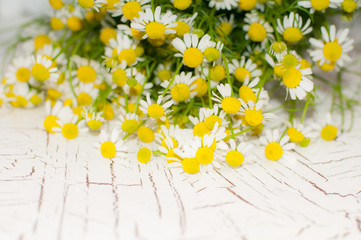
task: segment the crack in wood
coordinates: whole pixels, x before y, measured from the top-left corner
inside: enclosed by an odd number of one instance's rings
[[[119,201],[119,197],[117,191],[117,187],[115,183],[115,179],[116,177],[114,171],[114,162],[113,159],[110,163],[111,178],[112,182],[111,184],[112,186],[112,192],[114,197],[113,202],[113,212],[115,220],[114,223],[114,234],[116,239],[119,239],[119,234],[117,230],[119,223],[119,209],[118,205]]]
[[[229,202],[224,202],[216,204],[211,204],[197,207],[193,208],[194,210],[208,208],[214,208],[226,205],[236,203],[233,201],[227,201]]]
[[[161,219],[162,215],[162,209],[161,207],[159,198],[157,192],[157,188],[152,176],[150,172],[149,175],[149,179],[152,184],[153,190],[154,195],[155,195],[158,211],[158,215]]]

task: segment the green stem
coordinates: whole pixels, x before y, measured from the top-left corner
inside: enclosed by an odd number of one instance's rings
[[[227,139],[233,138],[240,135],[245,133],[256,128],[258,126],[254,126],[250,127],[237,133],[236,133],[225,138],[223,139],[225,140],[229,140]]]
[[[162,99],[168,91],[171,85],[173,84],[175,77],[179,72],[183,64],[182,61],[180,61],[177,63],[177,67],[176,71],[173,76],[171,80],[168,85],[164,91],[162,95]]]
[[[231,96],[233,97],[234,95],[232,85],[231,79],[230,77],[228,64],[227,59],[223,53],[222,56],[222,57],[225,67],[227,79],[228,84],[231,86]]]
[[[142,85],[140,93],[138,95],[137,100],[135,106],[135,110],[133,111],[137,112],[137,111],[141,97],[144,90],[144,88],[146,84],[152,75],[152,73],[154,69],[157,64],[157,63],[158,62],[154,61],[150,68],[148,66],[150,65],[148,65],[146,66],[147,70],[147,75],[143,84]]]

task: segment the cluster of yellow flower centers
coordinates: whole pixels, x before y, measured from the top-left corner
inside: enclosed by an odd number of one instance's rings
[[[126,3],[125,3],[122,9],[124,17],[129,20],[134,20],[132,19],[137,18],[139,17],[139,13],[141,10],[141,6],[139,2],[135,1],[130,1]]]
[[[192,3],[192,0],[174,0],[173,4],[176,9],[180,10],[184,10],[188,8]]]
[[[49,115],[45,118],[44,123],[44,127],[47,132],[52,133],[56,133],[53,130],[54,127],[60,127],[60,126],[57,122],[58,119],[59,121],[59,118],[53,115]]]
[[[97,76],[97,75],[96,71],[90,66],[86,65],[78,68],[77,72],[77,76],[81,82],[87,83],[91,83],[94,82]]]
[[[136,61],[137,57],[136,52],[132,49],[124,49],[118,54],[118,58],[119,62],[123,62],[125,60],[127,64],[127,66],[129,66],[133,65]]]
[[[100,151],[103,157],[108,158],[114,158],[116,154],[116,149],[115,144],[111,141],[106,141],[102,143],[100,147]]]
[[[353,0],[344,0],[341,5],[342,9],[346,12],[349,13],[351,13],[355,11],[357,7],[357,2]]]
[[[229,165],[233,167],[237,167],[241,165],[243,163],[244,159],[244,155],[240,152],[236,150],[230,150],[226,155],[226,160]]]
[[[62,133],[65,138],[69,139],[73,139],[77,137],[79,132],[77,125],[73,123],[67,123],[63,125],[62,129]]]
[[[251,40],[255,42],[262,42],[267,37],[267,33],[265,27],[261,24],[257,22],[253,23],[249,26],[248,35]]]
[[[238,112],[241,107],[241,103],[240,100],[234,97],[225,97],[222,101],[222,107],[223,111],[224,111],[229,114],[234,114]]]
[[[151,159],[152,152],[151,151],[149,148],[143,147],[145,148],[142,148],[138,151],[137,156],[138,161],[142,163],[146,163],[150,161]]]
[[[240,9],[245,11],[249,11],[255,8],[256,4],[257,4],[257,0],[239,0],[238,4]]]
[[[274,161],[279,160],[282,156],[283,154],[283,150],[279,143],[275,142],[270,142],[265,148],[265,155],[267,159]]]
[[[324,127],[323,128],[321,131],[321,138],[327,141],[331,141],[335,139],[336,139],[337,135],[337,128],[335,126],[331,125],[330,125],[329,124]]]
[[[325,44],[323,49],[323,53],[326,59],[332,62],[336,61],[341,57],[342,53],[342,48],[340,44],[338,43],[337,39],[333,42],[329,42]]]
[[[44,45],[50,44],[51,43],[51,39],[48,36],[44,35],[37,35],[39,36],[35,37],[34,42],[34,47],[36,51],[44,47]]]
[[[330,1],[328,0],[311,0],[311,4],[312,8],[313,8],[318,11],[321,11],[327,9],[329,6]]]
[[[165,27],[162,23],[156,22],[151,22],[146,25],[146,32],[149,37],[149,38],[154,39],[159,39],[163,37],[165,33]]]
[[[185,50],[183,54],[183,61],[186,66],[193,68],[195,68],[201,65],[203,61],[203,55],[201,51],[197,48],[189,48]]]
[[[263,119],[263,115],[261,110],[257,110],[254,108],[252,109],[247,109],[245,112],[245,120],[248,125],[253,126],[257,126],[261,124]]]
[[[190,97],[190,90],[189,86],[183,83],[178,83],[180,84],[177,84],[171,88],[171,93],[172,99],[173,99],[178,102],[183,102],[189,99]]]
[[[32,68],[31,71],[31,73],[35,80],[42,82],[43,82],[50,78],[50,71],[43,65],[39,63],[35,63]]]
[[[16,77],[19,82],[28,82],[31,76],[31,74],[28,68],[23,67],[19,68],[16,72]]]
[[[295,68],[288,68],[283,75],[283,79],[282,80],[286,87],[289,88],[296,88],[299,84],[301,82],[302,76],[301,72],[299,69]]]
[[[295,43],[301,40],[303,36],[303,35],[300,29],[295,27],[292,27],[285,29],[283,33],[283,37],[286,41],[291,43]]]
[[[300,131],[293,127],[289,127],[287,131],[287,135],[289,136],[290,141],[294,143],[298,143],[302,142],[305,138],[303,134]]]
[[[83,8],[86,9],[88,9],[93,7],[95,2],[93,1],[95,0],[78,0],[78,4]]]
[[[199,172],[200,170],[200,165],[196,158],[184,158],[182,162],[182,167],[185,172],[190,174],[194,174]]]

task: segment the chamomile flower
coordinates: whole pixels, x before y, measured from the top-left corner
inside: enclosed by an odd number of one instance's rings
[[[234,14],[232,14],[228,17],[230,18],[226,17],[228,16],[218,17],[219,22],[220,22],[216,29],[217,33],[221,36],[226,35],[226,36],[230,35],[233,30],[236,26],[234,20]]]
[[[63,30],[66,26],[68,12],[66,9],[62,8],[63,9],[52,11],[52,12],[50,16],[50,27],[53,29],[51,30],[58,31]]]
[[[246,57],[242,56],[240,61],[236,59],[233,59],[231,65],[232,63],[232,68],[235,69],[233,73],[237,81],[244,82],[247,77],[250,81],[251,80],[258,77],[262,74],[262,72],[257,66],[251,59],[246,59]]]
[[[150,0],[126,0],[124,1],[120,1],[113,6],[117,7],[112,11],[112,16],[115,17],[122,16],[121,20],[122,22],[126,22],[128,20],[134,20],[134,18],[138,18],[140,13],[140,12],[144,11],[148,8],[150,8]]]
[[[109,42],[110,47],[106,49],[106,57],[110,57],[115,59],[121,63],[124,61],[127,63],[127,66],[132,66],[143,60],[137,55],[136,48],[137,47],[133,40],[126,35],[119,33],[118,33],[116,41],[115,39],[110,39]]]
[[[169,84],[170,95],[174,102],[174,104],[178,104],[180,102],[187,102],[196,95],[197,93],[195,90],[196,86],[191,84],[195,83],[193,82],[199,77],[195,76],[192,76],[192,73],[190,72],[186,74],[185,72],[181,72],[180,74],[175,76],[175,78],[173,82],[164,81],[161,85],[162,87],[167,88]]]
[[[335,66],[343,67],[344,63],[351,60],[347,53],[353,49],[353,40],[348,38],[349,29],[340,30],[336,33],[336,28],[333,24],[329,29],[329,32],[325,27],[321,27],[322,36],[322,40],[318,40],[313,38],[310,39],[310,42],[314,48],[314,50],[311,50],[310,53],[312,60],[318,64],[322,70],[327,71],[333,70]]]
[[[338,129],[340,125],[338,121],[333,118],[330,113],[327,113],[325,117],[325,120],[321,123],[323,124],[313,124],[313,129],[317,130],[319,133],[321,138],[326,141],[332,141],[336,139],[339,133]]]
[[[289,137],[289,141],[299,145],[303,147],[307,147],[310,142],[310,140],[316,138],[316,134],[317,134],[311,127],[305,126],[297,121],[298,120],[293,120],[292,124],[286,120],[285,125],[288,127],[287,132],[287,136]]]
[[[79,119],[78,115],[68,111],[64,111],[59,114],[59,118],[57,121],[59,127],[54,127],[51,129],[55,132],[61,132],[64,137],[69,140],[74,139],[78,137],[79,133],[84,133],[88,131],[88,128],[86,127],[86,123],[85,119],[79,120]]]
[[[124,117],[123,114],[119,115],[120,120],[121,120],[120,124],[123,131],[129,134],[136,132],[139,127],[140,124],[138,116],[134,113],[127,113]]]
[[[48,81],[53,82],[57,82],[59,75],[57,72],[59,70],[55,67],[53,67],[53,61],[48,59],[49,58],[38,55],[37,56],[33,58],[33,64],[31,68],[31,74],[33,78],[39,82],[43,82]]]
[[[110,159],[120,155],[124,156],[128,149],[127,145],[125,143],[120,137],[120,132],[116,129],[115,129],[110,133],[112,134],[108,134],[105,130],[102,130],[99,136],[99,143],[95,145],[96,148],[100,150],[101,155],[105,158]]]
[[[44,45],[44,47],[37,51],[37,54],[47,58],[48,59],[52,61],[52,66],[50,67],[56,67],[59,69],[57,70],[63,69],[66,64],[66,61],[65,54],[61,52],[61,48],[53,46],[54,45],[48,44],[46,45]]]
[[[171,0],[172,3],[175,8],[179,10],[184,10],[188,8],[189,8],[192,3],[192,0]]]
[[[217,10],[225,10],[225,9],[229,11],[230,10],[233,8],[237,7],[237,0],[210,0],[209,5],[210,8],[215,8]]]
[[[105,120],[103,116],[105,114],[102,112],[97,112],[93,109],[85,109],[84,113],[83,111],[83,116],[86,120],[86,122],[88,126],[91,130],[99,130],[103,124]]]
[[[178,18],[176,22],[177,24],[173,29],[176,31],[175,36],[178,37],[182,37],[186,34],[191,32],[194,30],[193,27],[195,23],[195,20],[198,15],[198,14],[196,11],[192,16],[188,17],[186,17],[183,15],[179,17]],[[168,37],[172,38],[171,36]]]
[[[229,142],[230,148],[229,146],[229,151],[227,152],[225,160],[231,167],[238,167],[244,162],[245,158],[249,152],[253,147],[252,145],[245,142],[240,142],[237,146],[234,139],[230,139]]]
[[[288,52],[287,51],[287,46],[285,42],[281,41],[277,41],[273,42],[270,48],[269,53],[273,56],[277,58],[277,59],[280,58],[284,57]]]
[[[64,4],[62,0],[49,0],[49,3],[52,8],[56,10],[58,10],[64,7]]]
[[[162,82],[166,81],[170,81],[170,80],[172,76],[172,72],[171,70],[172,64],[166,63],[162,63],[161,65],[160,63],[154,73],[155,77],[156,75],[155,82],[156,84],[160,84]]]
[[[359,0],[343,0],[341,4],[341,6],[344,12],[348,13],[352,13],[357,9],[361,7],[361,1]]]
[[[53,130],[54,127],[60,127],[59,123],[57,121],[59,120],[59,116],[64,115],[72,114],[72,109],[68,106],[64,106],[62,101],[56,101],[53,107],[52,106],[51,101],[46,101],[45,105],[46,115],[47,115],[45,119],[44,120],[44,128],[47,132],[52,133],[56,133]]]
[[[7,84],[14,84],[17,82],[26,83],[27,81],[28,83],[31,78],[31,73],[32,59],[29,55],[29,57],[19,57],[15,58],[11,64],[9,65],[6,73],[5,76],[7,80]]]
[[[68,9],[69,13],[68,14],[66,23],[69,29],[73,32],[78,32],[83,29],[84,25],[83,15],[82,12],[82,8],[79,6],[75,6],[75,8],[72,4],[71,6],[69,5]]]
[[[310,13],[312,14],[316,11],[323,11],[329,8],[338,8],[343,0],[303,0],[298,2],[298,5],[305,8],[310,8]]]
[[[161,121],[165,121],[166,119],[165,115],[166,116],[169,112],[168,107],[169,109],[172,105],[173,103],[172,99],[167,101],[162,104],[163,100],[163,96],[159,96],[157,101],[158,102],[154,103],[151,101],[150,94],[146,94],[146,101],[142,100],[140,102],[141,105],[140,108],[144,114],[148,114],[152,119],[160,119]]]
[[[286,86],[287,90],[287,93],[291,94],[290,95],[291,99],[296,100],[294,99],[299,99],[301,100],[305,98],[307,92],[311,92],[313,89],[313,82],[310,80],[312,72],[311,68],[300,69],[299,67],[291,67],[286,70],[283,75],[282,79],[282,83]]]
[[[257,42],[265,44],[266,40],[271,40],[274,38],[272,33],[274,31],[271,25],[262,18],[256,11],[252,11],[251,13],[247,13],[245,18],[244,20],[246,24],[243,26],[243,30],[247,32],[246,37],[246,39],[249,39],[254,42]]]
[[[208,45],[204,51],[204,55],[206,60],[210,62],[214,62],[216,65],[216,61],[220,59],[223,47],[224,47],[224,44],[220,41],[216,42],[218,43],[212,41],[208,41]]]
[[[283,19],[283,24],[281,23],[281,19],[277,19],[277,31],[281,34],[283,35],[283,39],[288,42],[291,43],[295,43],[300,41],[304,36],[312,31],[312,27],[310,27],[311,21],[309,17],[307,21],[303,26],[303,21],[301,17],[297,13],[291,12],[288,17],[287,14]]]
[[[154,12],[149,8],[145,9],[145,12],[140,12],[138,18],[134,18],[133,22],[131,23],[131,27],[145,33],[143,36],[143,40],[149,37],[151,39],[160,39],[169,34],[174,34],[177,32],[173,28],[178,24],[175,23],[177,16],[173,14],[169,10],[166,14],[161,14],[161,6],[157,6]]]
[[[250,11],[254,9],[255,9],[256,6],[258,1],[256,0],[239,0],[238,3],[239,8],[244,11]]]
[[[255,86],[257,86],[259,82],[259,78],[258,77],[250,81],[248,77],[247,77],[240,88],[239,89],[239,98],[245,102],[246,103],[250,101],[255,102],[257,102],[257,95],[258,97],[258,101],[265,103],[265,104],[268,103],[269,99],[268,93],[262,88],[260,89]]]
[[[73,74],[79,82],[86,84],[91,83],[96,84],[100,84],[102,81],[102,76],[101,78],[102,70],[103,70],[100,64],[97,62],[91,59],[82,58],[78,56],[74,56],[73,59],[77,67]]]
[[[268,130],[266,132],[266,136],[262,136],[259,140],[261,144],[265,146],[264,154],[267,159],[272,161],[276,161],[282,158],[286,151],[290,151],[291,150],[295,147],[295,143],[289,143],[289,137],[285,136],[280,139],[280,135],[278,130],[276,129],[272,131]]]
[[[78,3],[81,8],[88,10],[94,9],[98,12],[99,12],[99,8],[101,8],[106,2],[107,4],[107,0],[77,0]]]
[[[272,113],[263,113],[261,109],[264,103],[260,101],[259,101],[255,104],[254,102],[250,101],[247,102],[249,103],[245,103],[242,99],[241,101],[242,103],[242,107],[239,114],[244,116],[244,124],[247,125],[254,127],[258,126],[267,120],[274,119],[276,116]]]
[[[145,75],[137,70],[136,68],[129,68],[125,70],[127,77],[126,83],[123,87],[124,92],[131,96],[137,96],[140,94],[146,95],[153,86],[153,83],[149,82],[148,82],[144,84],[145,80]]]
[[[192,68],[196,68],[202,64],[204,58],[203,53],[206,49],[211,38],[207,34],[202,37],[200,41],[199,40],[198,36],[195,34],[185,34],[183,37],[183,41],[179,38],[174,39],[172,42],[173,46],[179,51],[181,52],[174,55],[174,56],[183,58],[183,63],[187,66]]]
[[[79,82],[81,83],[74,82],[75,88],[74,86],[74,91],[76,95],[76,98],[77,106],[82,106],[82,107],[86,106],[90,106],[96,98],[99,92],[100,91],[96,88],[95,88],[93,83],[87,83]]]
[[[10,92],[7,93],[7,97],[10,97],[9,102],[13,107],[26,108],[31,108],[39,104],[43,101],[43,93],[39,93],[38,91],[34,89],[30,89],[29,85],[25,83],[18,83],[13,86]]]
[[[213,95],[212,100],[216,101],[223,110],[225,112],[229,114],[233,114],[237,113],[240,109],[241,107],[241,103],[240,99],[237,98],[232,96],[231,86],[228,84],[221,84],[216,87],[221,95],[221,97],[220,97],[216,94],[213,91]]]

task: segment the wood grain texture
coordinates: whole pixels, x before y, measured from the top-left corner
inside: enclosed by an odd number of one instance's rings
[[[320,239],[361,239],[361,162],[360,139],[361,126],[357,123],[352,132],[343,133],[335,142],[318,141],[305,149],[298,148],[294,153],[295,159],[282,159],[276,162],[255,159],[248,161],[239,169],[224,168],[209,174],[188,175],[177,169],[167,169],[163,160],[157,158],[146,165],[139,165],[136,159],[117,159],[110,161],[103,159],[93,146],[98,140],[96,135],[88,134],[72,141],[65,140],[61,135],[49,135],[43,130],[42,121],[45,113],[42,108],[29,110],[13,109],[0,109],[0,239],[65,239],[265,239],[312,239],[316,236]],[[356,114],[356,122],[361,120],[361,111]]]

